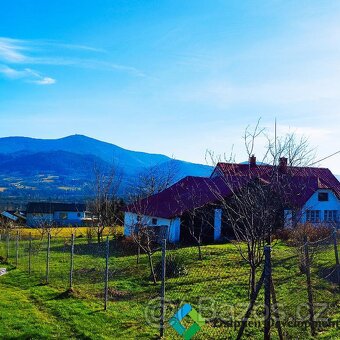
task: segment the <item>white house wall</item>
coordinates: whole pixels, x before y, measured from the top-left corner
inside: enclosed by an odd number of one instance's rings
[[[55,222],[60,225],[81,225],[82,223],[83,218],[85,218],[85,212],[77,212],[59,211],[55,211],[53,217]],[[66,219],[62,219],[61,216],[63,214],[67,214],[67,218]]]
[[[221,232],[222,218],[222,210],[220,209],[215,209],[214,212],[214,240],[216,241],[220,240],[221,236]]]
[[[303,207],[301,215],[301,222],[304,223],[306,222],[306,211],[309,210],[320,210],[321,212],[321,222],[323,221],[324,215],[324,210],[337,210],[338,212],[338,218],[339,220],[340,208],[340,201],[337,197],[332,190],[320,189],[313,194]],[[328,193],[328,201],[319,201],[318,198],[318,193]]]
[[[150,216],[142,215],[139,223],[157,228],[163,226],[169,226],[168,240],[173,243],[178,242],[180,237],[180,218],[168,219],[162,218],[154,216]],[[124,236],[131,236],[132,229],[138,224],[138,214],[133,213],[129,212],[125,212],[124,219]],[[152,219],[157,218],[157,223],[152,225]]]
[[[169,241],[173,243],[178,243],[180,240],[180,232],[181,222],[180,217],[178,217],[171,220],[169,232]]]
[[[34,214],[28,213],[27,216],[26,222],[27,226],[31,227],[35,227],[39,226],[44,223],[51,223],[53,220],[53,214]]]

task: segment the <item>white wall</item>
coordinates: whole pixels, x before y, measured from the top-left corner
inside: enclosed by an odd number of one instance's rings
[[[169,241],[173,243],[178,243],[180,240],[180,232],[181,222],[180,217],[178,217],[171,220],[171,222],[169,232]]]
[[[173,243],[179,242],[180,238],[180,218],[168,219],[158,217],[154,216],[150,216],[142,215],[140,223],[144,225],[153,226],[156,228],[162,226],[169,226],[168,240]],[[129,212],[125,212],[124,217],[124,236],[131,236],[131,232],[138,222],[137,220],[138,214],[133,213]],[[157,218],[157,224],[152,224],[152,219]]]
[[[215,209],[214,214],[214,240],[217,241],[221,238],[221,232],[222,214],[222,210],[220,209]]]
[[[65,220],[80,221],[84,218],[85,218],[85,212],[75,212],[61,211],[57,211],[55,212],[54,213],[54,219],[57,220],[61,219],[60,216],[60,214],[66,213],[67,215],[67,219]],[[79,217],[78,215],[79,213]]]
[[[43,223],[48,223],[53,221],[53,214],[41,214],[37,215],[29,213],[27,216],[26,222],[27,226],[31,227],[35,227],[40,225]]]
[[[301,222],[304,223],[306,222],[306,210],[320,210],[321,212],[320,218],[322,223],[324,216],[324,210],[337,210],[338,212],[338,218],[339,220],[340,210],[340,201],[337,197],[333,192],[332,190],[324,189],[320,189],[314,193],[306,203],[303,208],[302,211]],[[329,200],[327,201],[319,201],[318,198],[318,193],[320,193],[321,192],[327,192]]]

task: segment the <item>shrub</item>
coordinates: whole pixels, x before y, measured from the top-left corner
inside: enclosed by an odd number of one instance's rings
[[[185,263],[185,258],[176,254],[171,253],[166,256],[166,277],[169,278],[179,277],[182,276],[187,275],[188,272]],[[162,266],[162,262],[161,260],[156,264],[155,269],[155,271],[157,279],[160,280],[161,278]]]
[[[307,235],[309,242],[326,241],[326,242],[331,241],[331,239],[326,238],[331,235],[332,230],[329,226],[321,225],[314,225],[310,223],[306,223],[304,224],[299,224],[296,228],[292,229],[290,235],[289,240],[290,244],[296,247],[297,253],[299,260],[299,268],[301,273],[304,274],[306,273],[306,260],[303,246],[305,242],[305,238]],[[310,255],[312,258],[314,254],[313,251],[310,251]]]
[[[273,237],[275,239],[279,239],[283,241],[288,241],[292,245],[300,245],[304,243],[305,236],[307,236],[310,242],[313,242],[325,239],[326,238],[331,235],[332,230],[329,226],[323,225],[314,225],[310,223],[303,224],[299,224],[294,228],[288,228],[278,229],[275,233]]]
[[[291,238],[292,230],[293,229],[287,228],[282,228],[284,229],[280,229],[276,230],[274,236],[273,234],[273,239],[278,239],[283,241],[287,241]]]
[[[310,242],[314,242],[325,239],[326,238],[331,235],[332,229],[327,226],[321,225],[317,226],[309,223],[304,223],[306,224],[300,224],[295,228],[291,230],[290,238],[289,238],[292,244],[295,245],[300,245],[304,243],[304,239],[306,235],[307,236]]]

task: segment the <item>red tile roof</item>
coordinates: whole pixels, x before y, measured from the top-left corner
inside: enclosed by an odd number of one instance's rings
[[[171,218],[182,215],[186,211],[201,207],[209,203],[218,202],[218,198],[232,196],[232,192],[247,184],[251,180],[255,178],[260,178],[264,183],[269,182],[273,172],[273,167],[269,165],[250,166],[246,164],[218,163],[211,177],[209,178],[188,176],[181,180],[162,192],[139,201],[127,206],[126,211],[132,212],[144,215],[166,218]],[[333,190],[340,200],[340,183],[329,169],[323,168],[301,167],[287,167],[287,174],[291,183],[289,192],[287,194],[287,199],[295,206],[303,206],[316,190],[321,189],[329,189]]]

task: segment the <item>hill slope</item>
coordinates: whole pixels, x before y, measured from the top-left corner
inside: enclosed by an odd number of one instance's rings
[[[107,170],[113,167],[123,174],[123,181],[121,190],[122,194],[129,184],[133,183],[137,175],[152,167],[161,172],[170,168],[175,170],[175,181],[188,175],[199,176],[209,176],[211,172],[211,167],[172,159],[164,155],[139,152],[127,150],[118,146],[81,135],[75,135],[59,139],[36,139],[24,137],[12,137],[0,138],[0,196],[5,197],[29,196],[33,198],[61,198],[78,199],[89,194],[89,188],[93,172],[94,166]]]

